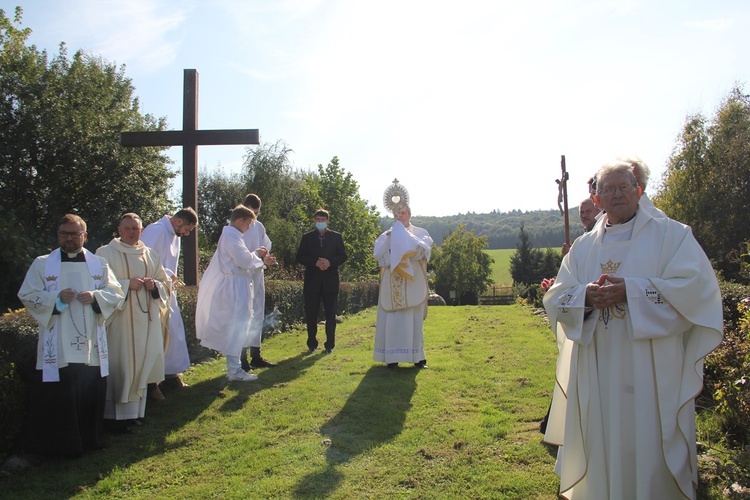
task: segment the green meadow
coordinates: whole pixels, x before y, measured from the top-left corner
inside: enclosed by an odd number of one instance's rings
[[[391,370],[372,361],[375,308],[344,319],[337,332],[337,347],[333,353],[306,355],[305,334],[301,328],[277,335],[264,342],[264,355],[280,364],[275,368],[258,370],[259,381],[227,383],[223,359],[191,367],[185,378],[191,387],[166,391],[166,401],[148,403],[145,424],[127,435],[110,435],[107,448],[75,460],[49,459],[30,469],[2,479],[3,498],[144,498],[243,498],[471,498],[556,499],[558,482],[553,470],[555,449],[542,443],[537,427],[549,404],[556,353],[555,343],[543,318],[518,305],[486,307],[472,306],[431,308],[424,328],[429,369],[421,370],[410,365]]]
[[[491,256],[494,260],[492,267],[492,279],[494,283],[509,286],[513,284],[513,280],[510,273],[510,261],[511,257],[516,251],[516,249],[486,249],[485,252]]]

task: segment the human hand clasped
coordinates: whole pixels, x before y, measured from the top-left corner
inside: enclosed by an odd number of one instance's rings
[[[586,292],[586,306],[603,309],[627,302],[626,284],[624,278],[617,277],[603,274],[595,281],[587,285]]]

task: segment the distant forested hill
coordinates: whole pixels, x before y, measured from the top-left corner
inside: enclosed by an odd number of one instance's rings
[[[487,236],[489,249],[511,249],[516,247],[520,225],[523,221],[525,229],[528,234],[533,245],[541,248],[561,246],[564,241],[564,220],[558,209],[551,210],[496,212],[482,214],[470,213],[439,217],[431,217],[415,216],[411,220],[414,225],[427,229],[437,245],[460,224],[466,224],[468,230],[475,230],[477,236]],[[577,206],[570,208],[570,237],[572,241],[584,231],[579,219]],[[381,218],[381,224],[385,229],[392,224],[393,218]]]

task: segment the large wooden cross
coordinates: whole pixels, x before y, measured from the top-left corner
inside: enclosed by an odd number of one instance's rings
[[[255,129],[215,130],[198,130],[198,75],[196,69],[184,69],[183,121],[183,131],[120,132],[120,145],[128,147],[159,146],[183,146],[183,207],[193,207],[198,213],[197,198],[197,172],[198,168],[197,145],[259,145],[259,131]],[[198,243],[197,229],[185,238],[182,245],[184,258],[184,280],[187,285],[196,285],[198,274]]]

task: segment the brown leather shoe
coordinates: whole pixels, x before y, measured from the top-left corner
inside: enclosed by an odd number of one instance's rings
[[[160,384],[162,387],[169,388],[184,388],[189,387],[189,384],[185,383],[180,375],[176,375],[174,376],[167,376],[164,381]]]
[[[159,388],[158,384],[154,383],[152,384],[148,384],[148,399],[155,401],[161,401],[165,399],[165,397]]]

